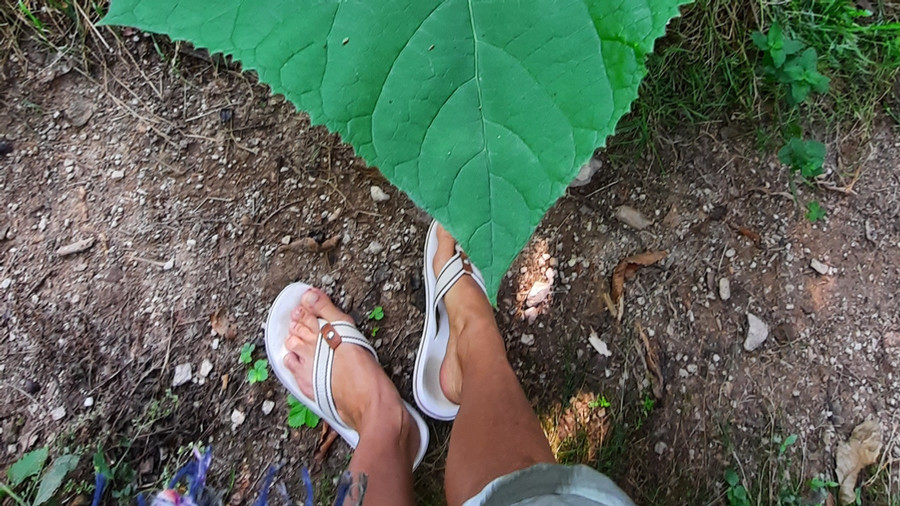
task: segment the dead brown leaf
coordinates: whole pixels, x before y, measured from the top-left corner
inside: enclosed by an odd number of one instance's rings
[[[228,504],[234,506],[248,503],[251,498],[247,497],[247,494],[251,486],[249,465],[245,464],[242,469],[239,477],[236,481],[233,488],[234,491],[229,499]]]
[[[855,489],[859,472],[867,466],[873,464],[877,461],[882,445],[881,427],[879,421],[869,420],[855,427],[848,441],[839,444],[836,454],[836,468],[837,480],[840,486],[840,504],[852,504],[856,499]]]
[[[341,237],[340,235],[336,235],[324,241],[321,245],[320,251],[324,252],[333,249],[340,243]]]
[[[226,339],[231,340],[235,338],[237,334],[237,328],[235,323],[226,313],[224,308],[220,308],[210,315],[210,324],[214,334],[222,336]]]
[[[751,229],[747,227],[730,224],[733,229],[738,232],[739,235],[746,237],[755,243],[759,243],[761,239],[761,235]]]
[[[661,369],[660,360],[660,350],[657,341],[648,337],[640,322],[636,322],[636,328],[641,338],[645,354],[644,353],[645,363],[650,379],[652,392],[657,400],[662,400],[664,392],[664,377]]]
[[[310,252],[314,253],[321,252],[326,252],[335,248],[340,243],[341,237],[340,235],[335,235],[320,244],[313,237],[307,237],[299,239],[288,244],[279,246],[276,251],[276,253],[281,253],[289,250],[303,252]]]
[[[328,452],[338,436],[337,432],[332,429],[329,424],[322,421],[322,430],[317,444],[317,448],[314,456],[314,460],[312,468],[313,473],[318,472],[321,468],[324,461],[327,456]]]
[[[624,311],[624,299],[625,281],[633,277],[640,268],[654,264],[667,256],[668,251],[660,251],[646,252],[623,259],[616,267],[613,272],[612,281],[612,292],[611,297],[616,307],[616,312],[615,317],[620,321]]]

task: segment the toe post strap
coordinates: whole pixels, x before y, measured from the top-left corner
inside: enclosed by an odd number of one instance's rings
[[[333,373],[333,365],[336,351],[342,344],[349,344],[360,346],[373,355],[377,361],[378,357],[374,348],[352,323],[339,321],[331,322],[323,319],[319,319],[320,332],[316,347],[313,366],[313,386],[315,395],[314,400],[322,411],[345,427],[348,426],[340,416],[335,404],[332,387]]]
[[[448,261],[441,270],[436,279],[436,288],[434,302],[440,301],[462,276],[467,275],[471,276],[482,289],[483,291],[487,292],[485,284],[480,272],[476,269],[467,255],[458,245],[455,246],[456,252]]]

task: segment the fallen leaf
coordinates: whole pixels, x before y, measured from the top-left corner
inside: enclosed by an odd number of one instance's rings
[[[337,432],[332,429],[330,425],[322,421],[322,428],[314,457],[314,462],[312,468],[312,472],[315,473],[319,471],[326,457],[328,452],[338,436]]]
[[[641,338],[645,354],[645,363],[651,382],[651,387],[655,398],[660,401],[663,397],[664,391],[664,377],[662,373],[660,362],[660,352],[659,347],[655,340],[650,339],[640,323],[636,322],[636,328]]]
[[[640,268],[654,264],[667,256],[668,252],[664,251],[646,252],[626,258],[619,263],[613,271],[612,282],[612,293],[611,297],[616,307],[616,318],[620,321],[624,311],[624,295],[625,281],[631,278]]]
[[[592,330],[588,340],[592,347],[600,354],[606,357],[610,357],[612,354],[608,347],[607,343],[599,338],[595,331]]]
[[[839,444],[836,454],[836,469],[837,479],[840,486],[840,504],[853,504],[856,499],[855,491],[858,474],[863,468],[876,462],[882,446],[882,439],[880,423],[873,420],[869,420],[855,427],[848,441]]]
[[[759,243],[762,237],[752,229],[742,226],[731,225],[738,233],[740,235],[748,238],[755,243]]]
[[[305,237],[292,242],[288,244],[279,246],[276,251],[276,253],[280,253],[286,250],[290,250],[308,252],[317,252],[321,249],[319,244],[313,237]]]
[[[250,500],[245,500],[248,492],[251,486],[249,467],[245,464],[242,469],[239,477],[235,483],[233,489],[234,491],[229,500],[228,503],[233,506],[237,506],[241,504],[246,504]]]
[[[319,251],[325,252],[335,248],[339,244],[341,240],[341,235],[336,235],[324,241],[321,245]]]
[[[219,335],[229,340],[231,340],[235,338],[237,334],[237,329],[234,322],[226,313],[224,308],[219,308],[217,311],[210,315],[210,322],[212,330],[215,335]]]

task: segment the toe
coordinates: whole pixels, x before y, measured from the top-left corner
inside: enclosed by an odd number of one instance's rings
[[[303,372],[303,365],[302,360],[298,354],[291,352],[286,354],[284,360],[284,364],[292,374],[296,377],[300,377]]]
[[[350,317],[338,309],[326,295],[320,290],[316,288],[312,288],[304,295],[301,303],[304,309],[314,317],[320,317],[330,322],[339,321],[353,322]]]
[[[447,262],[455,253],[455,249],[456,241],[449,232],[440,225],[437,225],[436,234],[437,234],[438,244],[434,259],[434,264],[435,274],[438,274]]]

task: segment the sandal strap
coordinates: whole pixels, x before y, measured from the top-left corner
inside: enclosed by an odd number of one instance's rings
[[[456,244],[456,252],[444,266],[436,278],[435,303],[441,300],[457,281],[465,275],[470,275],[486,294],[487,290],[485,284],[480,274],[474,267],[467,255]]]
[[[349,428],[340,416],[336,407],[333,394],[333,364],[336,350],[340,345],[347,343],[365,348],[378,362],[378,357],[374,348],[352,323],[340,321],[330,322],[320,318],[318,320],[320,331],[317,341],[313,366],[313,377],[314,401],[322,411],[326,415],[344,427]]]

